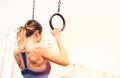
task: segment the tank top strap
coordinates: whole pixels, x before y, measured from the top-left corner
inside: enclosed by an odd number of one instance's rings
[[[24,68],[28,68],[27,64],[26,53],[25,52],[21,52],[24,65]]]

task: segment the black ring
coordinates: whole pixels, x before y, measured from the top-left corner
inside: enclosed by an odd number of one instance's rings
[[[61,17],[61,18],[63,22],[63,26],[61,30],[62,32],[64,30],[65,26],[65,21],[64,17],[60,14],[58,13],[53,14],[50,18],[49,23],[49,24],[52,30],[54,29],[54,28],[52,24],[52,20],[54,16],[58,16]]]

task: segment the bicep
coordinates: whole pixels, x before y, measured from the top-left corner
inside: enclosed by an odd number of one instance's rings
[[[64,60],[62,56],[57,52],[54,51],[50,49],[45,49],[43,53],[42,51],[42,56],[46,59],[52,62],[60,65],[64,65]]]

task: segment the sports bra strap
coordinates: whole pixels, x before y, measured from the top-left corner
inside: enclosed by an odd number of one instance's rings
[[[26,57],[26,53],[25,52],[21,52],[23,61],[24,63],[24,68],[28,68],[27,63]]]

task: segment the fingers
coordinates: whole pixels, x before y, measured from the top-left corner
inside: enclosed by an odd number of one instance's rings
[[[52,30],[51,31],[52,35],[55,37],[56,36],[60,36],[61,32],[61,29],[55,28]]]
[[[51,30],[51,32],[61,32],[61,29],[57,28],[53,28],[55,29]]]

